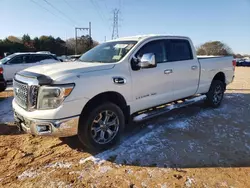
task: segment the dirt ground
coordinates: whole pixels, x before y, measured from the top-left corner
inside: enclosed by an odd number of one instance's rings
[[[185,108],[175,110],[162,116],[140,124],[129,125],[120,144],[114,148],[101,153],[92,153],[81,147],[76,137],[62,139],[49,137],[34,137],[30,135],[19,133],[12,122],[0,124],[0,187],[127,187],[159,187],[163,188],[172,187],[235,187],[244,188],[250,187],[250,68],[240,67],[236,69],[236,77],[233,83],[227,89],[222,106],[217,109],[208,108],[201,102]],[[10,108],[11,92],[0,93],[0,110]],[[0,123],[5,116],[0,114]]]

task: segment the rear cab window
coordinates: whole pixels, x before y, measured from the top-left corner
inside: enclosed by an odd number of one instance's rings
[[[191,60],[193,59],[193,55],[190,43],[188,40],[182,39],[169,39],[167,40],[166,41],[166,51],[168,62],[177,61]]]

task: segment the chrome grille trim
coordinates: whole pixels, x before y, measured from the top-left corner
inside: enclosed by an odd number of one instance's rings
[[[15,100],[22,108],[27,109],[28,105],[28,95],[29,89],[27,88],[29,88],[28,84],[27,84],[20,82],[19,82],[14,79],[13,81],[13,85],[14,95]]]
[[[39,86],[37,85],[31,85],[27,83],[24,83],[15,79],[13,79],[13,84],[14,96],[15,100],[19,106],[20,106],[25,109],[29,111],[35,110],[37,105],[37,101],[38,95]]]

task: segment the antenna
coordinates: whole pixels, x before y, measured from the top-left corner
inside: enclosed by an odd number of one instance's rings
[[[118,20],[120,19],[118,19],[120,11],[119,9],[114,9],[113,12],[113,28],[112,37],[110,38],[115,39],[119,37],[118,28]]]

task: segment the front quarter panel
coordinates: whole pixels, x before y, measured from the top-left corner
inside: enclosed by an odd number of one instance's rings
[[[114,68],[107,70],[95,71],[87,73],[76,75],[74,79],[75,87],[69,97],[67,97],[65,102],[69,102],[69,101],[82,99],[86,100],[87,99],[89,100],[98,94],[111,91],[120,93],[125,99],[128,103],[129,100],[130,102],[132,97],[131,93],[131,81],[129,71],[127,71],[126,67],[125,69],[122,63],[121,63],[114,65]],[[121,77],[125,79],[127,81],[123,84],[118,84],[114,83],[113,78],[114,77]]]

